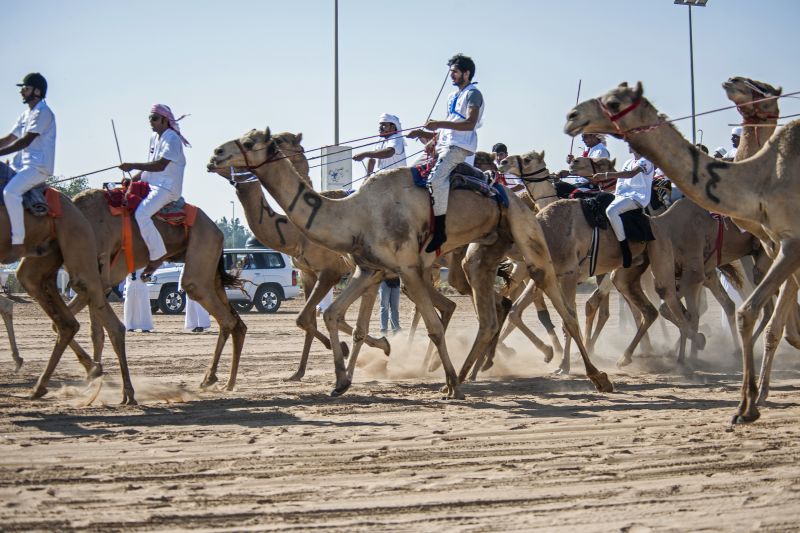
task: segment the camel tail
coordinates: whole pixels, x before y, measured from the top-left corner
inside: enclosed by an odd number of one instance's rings
[[[736,265],[732,264],[728,264],[717,267],[720,272],[724,275],[737,290],[743,288],[743,273]]]
[[[227,272],[224,267],[224,259],[222,255],[221,255],[218,262],[218,273],[220,277],[222,284],[224,288],[236,288],[241,290],[245,290],[244,289],[243,281],[238,278],[238,277]]]
[[[503,279],[506,289],[510,286],[512,278],[512,273],[514,266],[514,262],[506,261],[501,263],[498,267],[497,272],[497,276]]]

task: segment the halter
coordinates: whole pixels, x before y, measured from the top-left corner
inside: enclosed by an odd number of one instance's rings
[[[530,182],[534,183],[541,182],[545,181],[549,179],[549,173],[546,166],[533,172],[529,173],[525,173],[522,165],[522,161],[521,157],[516,157],[519,174],[518,175],[519,178],[526,182]],[[547,176],[539,178],[534,178],[532,177],[542,173],[547,173]]]
[[[268,163],[275,161],[275,158],[265,158],[265,160],[259,164],[254,166],[249,161],[246,150],[240,141],[237,138],[234,143],[238,150],[239,150],[245,161],[245,168],[248,170],[244,172],[236,172],[234,166],[230,166],[230,177],[228,178],[228,182],[235,187],[243,183],[247,183],[260,180],[258,178],[254,173],[255,170]],[[236,177],[247,176],[247,178],[243,180],[237,180]],[[268,148],[266,147],[260,150],[265,150]]]
[[[623,130],[619,127],[618,122],[619,120],[637,108],[641,103],[643,99],[641,95],[627,107],[615,114],[612,113],[602,101],[599,97],[595,99],[604,113],[614,126],[618,134],[622,139],[627,141],[629,134],[650,131],[668,123],[668,121],[661,120],[655,124],[633,128],[627,130]]]

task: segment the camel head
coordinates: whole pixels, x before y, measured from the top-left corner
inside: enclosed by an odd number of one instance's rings
[[[564,130],[566,134],[573,136],[583,133],[597,133],[610,134],[616,137],[622,137],[622,131],[641,125],[642,119],[636,120],[636,116],[649,105],[643,97],[643,88],[640,81],[635,87],[630,87],[624,82],[617,87],[609,91],[600,97],[584,101],[573,108],[568,114]]]
[[[235,140],[229,141],[216,148],[207,166],[207,170],[218,174],[229,180],[231,168],[239,172],[246,172],[250,169],[262,165],[267,161],[284,156],[290,160],[300,175],[308,177],[309,166],[301,144],[302,138],[302,133],[296,134],[285,132],[272,136],[268,127],[265,131],[251,130]]]
[[[616,159],[602,158],[576,157],[570,165],[570,174],[577,176],[589,177],[601,172],[616,172],[615,167]]]
[[[496,171],[497,167],[495,164],[494,159],[491,153],[481,151],[477,151],[475,154],[474,166],[482,171]]]
[[[498,171],[502,173],[510,173],[519,177],[523,177],[542,174],[547,170],[544,158],[545,152],[530,151],[521,155],[511,155],[499,163]]]
[[[730,77],[722,86],[728,98],[737,105],[737,109],[744,118],[759,119],[776,118],[779,113],[777,96],[782,95],[782,88],[776,88],[766,83],[743,77]],[[755,104],[751,102],[768,98]]]

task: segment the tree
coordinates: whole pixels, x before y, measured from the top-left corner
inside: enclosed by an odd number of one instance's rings
[[[252,235],[248,229],[242,225],[240,219],[236,218],[231,222],[225,217],[215,222],[220,229],[221,229],[224,235],[224,248],[239,248],[244,247],[247,241]]]
[[[47,181],[47,185],[61,192],[67,196],[72,198],[82,191],[89,189],[88,179],[85,177],[81,177],[65,181],[60,180],[67,180],[62,176],[51,176]]]

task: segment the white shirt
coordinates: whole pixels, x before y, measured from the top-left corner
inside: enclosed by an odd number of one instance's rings
[[[594,158],[610,158],[610,154],[604,143],[599,143],[593,147],[588,149],[587,157]]]
[[[164,158],[170,161],[162,172],[152,172],[146,171],[142,173],[142,180],[146,181],[152,185],[164,188],[176,194],[180,195],[182,191],[182,184],[186,162],[184,154],[182,141],[175,131],[167,128],[160,136],[154,132],[151,138],[148,158],[148,162],[156,161]]]
[[[478,104],[479,110],[478,120],[473,131],[459,131],[443,128],[439,132],[437,147],[437,151],[440,152],[450,146],[456,146],[466,149],[473,154],[477,149],[477,129],[481,127],[484,108],[484,104],[482,95],[474,83],[470,83],[462,90],[456,91],[450,94],[448,100],[448,114],[446,120],[460,122],[466,121],[469,107]]]
[[[35,168],[45,175],[50,176],[54,174],[55,147],[56,133],[56,121],[53,113],[44,100],[40,100],[33,109],[27,108],[18,119],[11,132],[18,140],[31,131],[38,134],[29,146],[15,153],[11,166],[18,173],[22,168],[29,167]]]
[[[736,156],[738,151],[738,147],[734,147],[726,153],[724,157],[726,158],[735,159]]]
[[[382,150],[390,147],[394,149],[394,155],[387,158],[377,159],[377,170],[379,171],[388,168],[398,168],[406,166],[405,143],[403,136],[398,131],[387,138],[383,139],[376,150]]]
[[[633,199],[642,207],[649,205],[651,196],[653,176],[655,171],[654,166],[650,161],[642,157],[638,159],[634,158],[629,159],[625,164],[622,170],[627,171],[638,169],[644,169],[631,178],[621,178],[617,180],[615,194],[617,196],[625,197]]]

